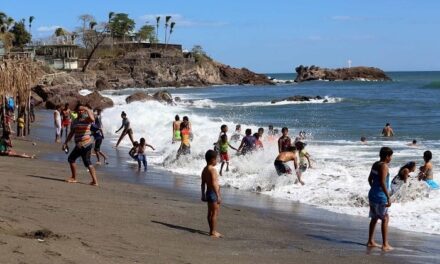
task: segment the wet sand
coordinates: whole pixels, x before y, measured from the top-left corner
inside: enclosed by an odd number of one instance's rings
[[[181,179],[184,184],[166,184],[165,176],[170,183],[180,179],[176,174],[174,178],[160,171],[152,171],[146,175],[138,174],[129,169],[124,172],[113,169],[97,167],[100,184],[98,188],[86,185],[90,180],[86,170],[78,163],[80,184],[69,184],[63,181],[70,175],[66,157],[58,145],[37,141],[36,147],[27,141],[14,141],[17,150],[36,155],[40,158],[35,160],[0,157],[0,176],[2,180],[0,187],[0,263],[305,263],[359,263],[434,262],[438,260],[438,237],[413,234],[392,230],[391,241],[398,249],[391,253],[384,254],[378,249],[368,252],[363,245],[366,239],[368,219],[343,216],[301,205],[253,194],[224,189],[225,203],[221,210],[219,229],[226,237],[222,239],[212,239],[207,234],[206,205],[199,201],[198,186],[188,187],[191,183]],[[35,132],[42,139],[53,132],[41,125]],[[130,179],[141,184],[125,182],[120,179]],[[55,156],[62,162],[46,160]]]

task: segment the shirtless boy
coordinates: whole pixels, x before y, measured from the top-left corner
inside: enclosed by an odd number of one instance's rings
[[[176,115],[175,117],[175,121],[173,121],[172,128],[172,141],[173,145],[176,141],[180,141],[181,140],[180,127],[181,123],[179,115]]]
[[[384,127],[382,131],[382,135],[385,137],[392,137],[394,136],[394,132],[390,124],[391,123],[387,123],[385,127]]]
[[[219,212],[221,202],[220,187],[218,181],[218,175],[217,171],[215,167],[217,163],[217,153],[213,150],[208,150],[205,155],[205,159],[207,163],[206,167],[203,169],[201,177],[202,179],[201,185],[202,201],[207,202],[208,206],[208,211],[207,218],[210,230],[209,235],[214,238],[220,238],[223,236],[216,231],[217,225],[217,220]]]
[[[290,160],[293,162],[298,181],[303,185],[304,185],[304,183],[301,179],[301,175],[298,170],[298,164],[297,160],[296,149],[294,146],[290,146],[287,150],[280,153],[279,154],[274,162],[274,165],[278,175],[280,176],[284,174],[292,174],[292,170],[291,169],[287,164]]]

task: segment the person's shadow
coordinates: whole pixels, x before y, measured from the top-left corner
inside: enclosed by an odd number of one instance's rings
[[[158,221],[152,220],[151,222],[156,224],[160,224],[162,225],[170,228],[175,229],[192,233],[196,233],[202,235],[209,235],[209,233],[208,232],[199,230],[186,227],[175,225]]]

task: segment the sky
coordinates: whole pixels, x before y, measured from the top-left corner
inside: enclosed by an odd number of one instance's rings
[[[387,71],[440,70],[440,14],[440,0],[316,0],[312,1],[300,0],[224,0],[220,1],[206,0],[81,0],[70,1],[48,0],[1,0],[0,10],[17,20],[31,16],[35,16],[32,33],[35,38],[40,38],[50,35],[58,26],[72,31],[79,26],[78,16],[82,14],[91,14],[99,21],[107,21],[109,12],[126,13],[135,20],[138,28],[148,22],[155,25],[154,18],[158,15],[171,15],[176,23],[176,27],[170,42],[182,44],[185,48],[190,49],[195,45],[201,45],[207,53],[217,61],[237,67],[245,67],[260,73],[293,72],[297,65],[317,65],[323,67],[345,67],[350,59],[353,66],[375,66]],[[163,39],[164,29],[162,24],[158,34]]]

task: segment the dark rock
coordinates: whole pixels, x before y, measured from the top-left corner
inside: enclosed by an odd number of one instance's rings
[[[113,102],[110,98],[102,96],[101,94],[96,91],[86,96],[80,96],[80,101],[93,109],[103,109],[113,107],[114,103]]]
[[[371,67],[358,67],[346,68],[332,69],[320,68],[315,66],[307,67],[300,65],[295,69],[297,76],[294,82],[300,82],[318,80],[322,80],[335,81],[339,80],[344,81],[357,81],[361,80],[374,81],[387,81],[391,80],[385,73],[385,72],[377,68]]]
[[[301,102],[305,102],[313,100],[320,100],[324,99],[320,96],[316,96],[314,97],[308,96],[296,95],[294,96],[289,97],[282,99],[272,100],[271,103],[273,104],[284,101],[290,101]]]
[[[96,89],[99,91],[105,90],[110,88],[110,86],[107,80],[103,78],[101,78],[97,80],[95,84]]]
[[[166,91],[157,91],[153,96],[157,101],[164,102],[171,104],[173,103],[173,99],[170,93]]]
[[[182,101],[180,97],[175,97],[174,100],[176,102],[181,102]]]
[[[103,109],[113,107],[114,103],[111,99],[103,96],[97,92],[94,92],[86,96],[82,96],[76,93],[66,94],[63,96],[57,94],[51,97],[46,100],[46,109],[55,109],[56,105],[64,105],[65,103],[69,103],[71,109],[75,109],[79,101],[80,102],[85,105],[93,109]]]
[[[156,99],[152,96],[144,92],[137,92],[129,96],[125,99],[126,103],[130,103],[138,101],[142,102],[154,100]]]

